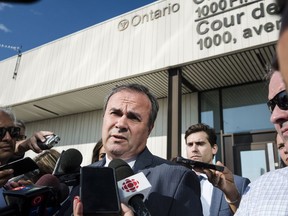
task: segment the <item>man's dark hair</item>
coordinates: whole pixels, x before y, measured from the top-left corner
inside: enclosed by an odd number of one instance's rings
[[[202,131],[206,133],[207,134],[207,138],[211,146],[213,147],[214,143],[215,145],[217,141],[217,138],[215,130],[208,125],[207,125],[203,123],[200,123],[192,125],[186,130],[185,135],[185,141],[189,135],[198,132],[202,132]]]
[[[104,111],[106,110],[108,102],[111,96],[123,90],[128,90],[136,92],[145,94],[149,99],[151,103],[151,107],[152,107],[149,118],[148,127],[151,128],[154,124],[155,121],[157,117],[157,114],[159,109],[159,105],[156,97],[150,92],[148,88],[142,85],[138,84],[122,84],[124,85],[117,86],[114,88],[113,88],[111,93],[106,97],[104,105]]]

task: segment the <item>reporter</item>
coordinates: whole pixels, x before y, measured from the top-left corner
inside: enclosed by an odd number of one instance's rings
[[[34,132],[32,136],[31,137],[24,140],[16,143],[15,154],[18,155],[24,154],[26,151],[31,150],[35,152],[36,153],[41,153],[43,150],[38,146],[37,141],[38,140],[42,141],[43,143],[46,139],[45,140],[45,136],[54,134],[50,131],[37,131],[39,132]]]
[[[6,108],[0,108],[0,164],[3,165],[7,163],[10,158],[14,155],[15,149],[16,140],[20,133],[20,128],[15,126],[15,116],[10,109]],[[0,208],[6,206],[6,203],[2,194],[3,190],[2,186],[3,187],[9,179],[13,177],[13,169],[9,169],[7,170],[0,171],[0,185],[1,189],[0,196]]]
[[[16,142],[14,155],[10,158],[8,162],[12,162],[13,161],[18,160],[24,157],[26,151],[31,150],[35,152],[36,153],[41,153],[43,150],[38,146],[37,141],[37,140],[41,140],[43,143],[45,140],[45,136],[53,134],[53,132],[49,131],[42,131],[34,132],[32,136],[28,138],[27,139],[26,132],[26,128],[25,123],[21,120],[16,120],[15,125],[15,126],[20,128],[20,132],[18,137],[16,138]]]

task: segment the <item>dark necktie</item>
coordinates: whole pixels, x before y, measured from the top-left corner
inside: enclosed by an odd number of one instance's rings
[[[204,176],[200,175],[198,175],[198,178],[200,182],[201,182],[201,181],[206,179]]]

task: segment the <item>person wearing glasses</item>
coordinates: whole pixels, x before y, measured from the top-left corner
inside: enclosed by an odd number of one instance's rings
[[[22,141],[16,148],[16,143],[21,141],[18,139],[21,138],[21,128],[19,127],[14,114],[10,108],[0,107],[0,165],[4,165],[8,163],[15,155],[23,155],[23,153],[31,149],[37,153],[43,151],[38,147],[37,143],[37,139],[44,141],[45,137],[44,136],[53,133],[49,131],[41,131],[36,133],[31,137]],[[13,169],[7,169],[0,171],[0,208],[5,207],[6,203],[2,194],[3,190],[3,186],[7,183],[7,181],[13,177]]]
[[[241,200],[240,205],[235,215],[256,216],[269,216],[274,215],[281,216],[288,215],[288,167],[279,169],[265,173],[249,184]],[[277,66],[279,64],[274,64],[270,74],[269,75],[269,90],[268,97],[269,101],[267,103],[269,109],[271,113],[270,121],[273,123],[277,132],[284,142],[283,148],[288,149],[288,97],[284,80]]]
[[[0,108],[0,163],[1,165],[5,165],[8,161],[14,154],[15,153],[15,149],[16,141],[20,134],[20,128],[15,126],[15,117],[11,110],[7,108]],[[0,171],[0,207],[5,207],[6,203],[2,194],[3,190],[3,186],[6,184],[9,179],[13,177],[13,170],[11,169],[8,169]]]
[[[10,158],[14,155],[15,149],[16,140],[20,134],[20,128],[15,126],[15,117],[11,110],[7,108],[0,108],[0,164],[3,165],[7,163]],[[4,185],[8,180],[9,178],[13,177],[13,170],[2,170],[4,171],[0,171],[0,187],[4,186]]]

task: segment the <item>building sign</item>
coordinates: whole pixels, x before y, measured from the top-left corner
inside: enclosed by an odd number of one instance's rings
[[[253,41],[257,43],[257,39],[260,42],[265,38],[269,37],[269,34],[273,35],[275,39],[275,33],[278,35],[281,23],[280,18],[277,14],[278,9],[276,3],[273,1],[265,0],[216,0],[212,1],[200,0],[193,0],[193,16],[195,27],[195,31],[198,34],[196,43],[198,50],[203,50],[216,49],[221,46],[232,45],[240,48],[247,43],[251,45]]]
[[[121,20],[118,24],[118,29],[119,31],[123,31],[127,29],[129,27],[136,27],[144,23],[151,22],[155,20],[157,20],[161,18],[166,18],[164,17],[171,15],[169,14],[177,13],[180,9],[180,5],[179,3],[175,3],[173,4],[169,3],[161,9],[151,10],[143,15],[136,14],[130,19],[125,19]]]

